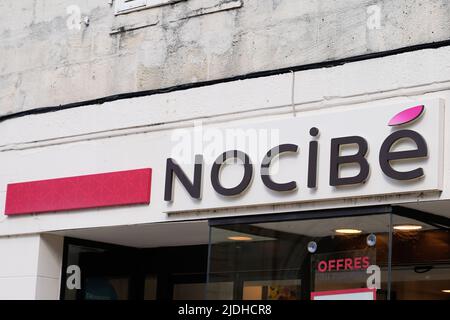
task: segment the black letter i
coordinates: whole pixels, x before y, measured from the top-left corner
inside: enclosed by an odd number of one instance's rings
[[[317,166],[318,146],[318,142],[316,141],[311,141],[309,144],[309,152],[308,173],[308,180],[307,184],[308,188],[316,188],[317,172]],[[310,129],[310,135],[313,137],[317,137],[320,131],[316,128],[314,127]]]

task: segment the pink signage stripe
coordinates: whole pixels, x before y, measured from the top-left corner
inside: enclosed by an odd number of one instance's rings
[[[152,171],[150,168],[126,171],[79,176],[38,181],[8,184],[7,189],[5,212],[6,215],[16,215],[36,213],[52,212],[101,207],[140,204],[150,204],[151,182]]]

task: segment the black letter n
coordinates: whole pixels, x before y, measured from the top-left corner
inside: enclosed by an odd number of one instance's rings
[[[166,169],[165,184],[165,188],[164,201],[172,201],[173,185],[174,175],[178,177],[179,180],[184,187],[192,198],[199,199],[201,198],[201,191],[202,173],[203,159],[202,155],[196,155],[195,158],[194,175],[193,184],[189,179],[179,165],[171,158],[167,159]]]

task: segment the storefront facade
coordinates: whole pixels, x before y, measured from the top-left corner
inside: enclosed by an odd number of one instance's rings
[[[10,224],[9,230],[49,228],[31,241],[39,241],[38,270],[48,263],[47,254],[53,258],[53,270],[56,274],[52,286],[61,299],[307,299],[329,297],[392,299],[446,299],[449,282],[449,220],[445,213],[445,119],[445,100],[434,95],[388,104],[368,102],[357,106],[334,107],[326,112],[314,110],[231,122],[152,132],[136,133],[82,141],[48,145],[10,164],[21,167],[32,166],[50,156],[52,165],[35,172],[35,179],[18,179],[8,184],[4,198],[5,224]],[[28,238],[18,235],[5,238],[11,250],[16,251],[16,241]],[[89,173],[81,164],[84,160],[95,165]],[[33,258],[19,252],[15,253],[18,260]]]
[[[450,189],[449,185],[450,133],[450,47],[443,42],[396,51],[374,50],[380,54],[349,59],[355,55],[321,58],[313,64],[289,61],[271,71],[247,74],[244,65],[238,75],[179,84],[168,90],[160,83],[146,92],[108,87],[114,95],[77,104],[74,96],[59,107],[5,115],[0,124],[1,180],[0,256],[7,258],[0,266],[0,299],[176,299],[270,299],[281,300],[342,299],[390,300],[450,298]],[[225,22],[241,7],[231,8],[216,11]],[[122,46],[132,46],[138,37],[127,40],[124,35]],[[189,72],[180,68],[181,83]],[[131,32],[156,25],[149,22]],[[220,59],[216,50],[208,57]],[[221,48],[216,40],[210,48]]]

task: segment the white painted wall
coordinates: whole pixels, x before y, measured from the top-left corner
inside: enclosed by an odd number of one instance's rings
[[[0,237],[0,256],[2,257],[0,267],[0,300],[54,300],[59,299],[60,284],[63,250],[63,237],[54,235],[34,234],[10,237]]]

